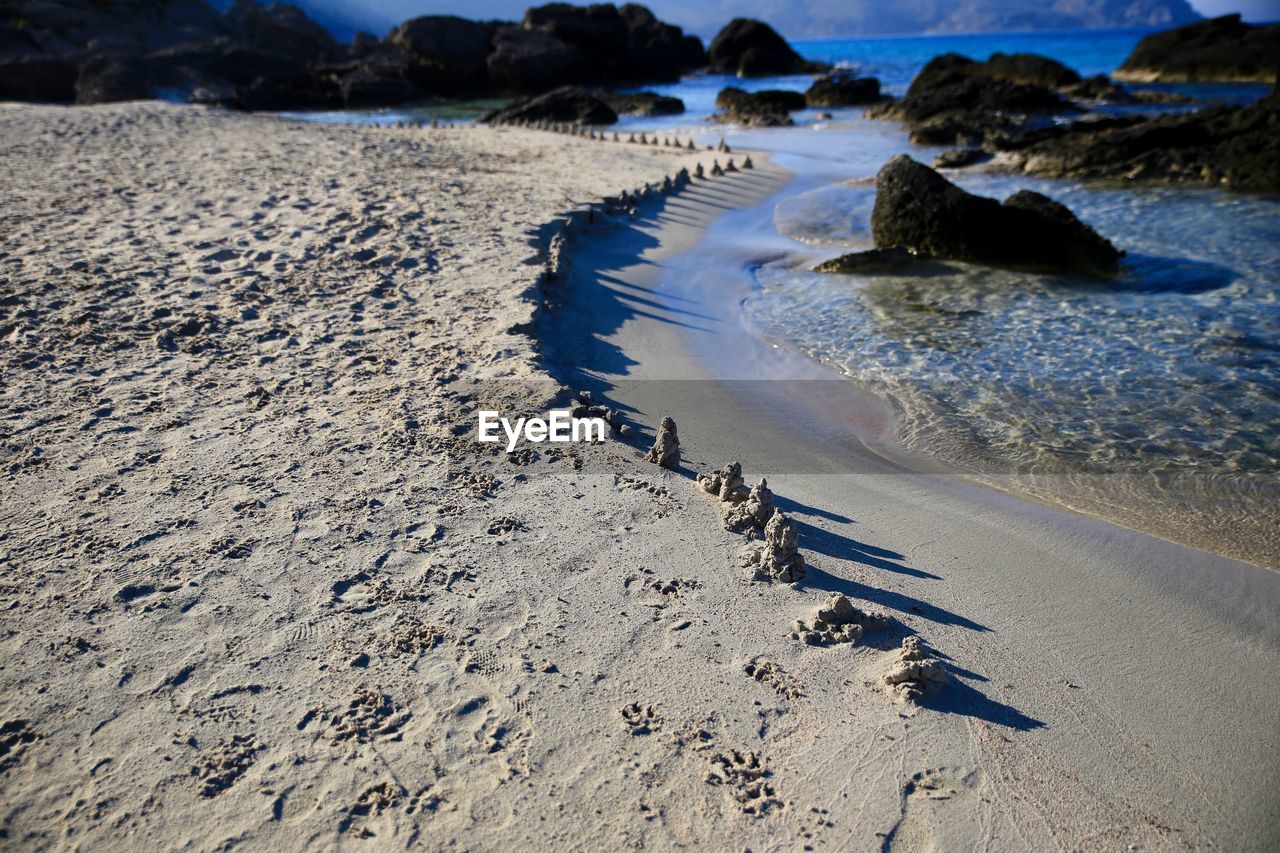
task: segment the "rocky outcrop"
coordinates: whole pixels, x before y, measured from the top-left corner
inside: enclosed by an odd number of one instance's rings
[[[1239,14],[1232,14],[1148,35],[1141,40],[1115,73],[1116,79],[1149,82],[1194,82],[1233,81],[1276,82],[1280,59],[1280,25],[1254,26],[1242,22]]]
[[[848,74],[831,74],[817,78],[804,94],[805,103],[810,107],[833,107],[862,106],[881,102],[880,81],[873,77],[858,77]]]
[[[671,80],[706,63],[700,40],[656,19],[644,6],[595,5],[583,8],[554,4],[529,10],[522,24],[471,21],[445,14],[409,19],[383,39],[362,33],[349,45],[341,45],[296,7],[281,2],[263,6],[251,0],[238,0],[222,15],[201,0],[120,0],[90,4],[75,0],[43,0],[21,4],[0,19],[0,97],[39,101],[92,103],[160,97],[254,109],[289,109],[392,106],[440,97],[469,97],[541,93],[568,84],[616,85]],[[655,98],[635,103],[653,114],[674,109],[673,103]]]
[[[920,255],[989,264],[1107,275],[1115,273],[1122,253],[1057,202],[1037,193],[1022,190],[1002,203],[963,191],[933,170],[902,154],[889,161],[878,173],[872,221],[873,237],[878,248],[902,247]]]
[[[542,95],[519,99],[503,108],[491,112],[484,116],[482,121],[493,124],[546,121],[586,125],[607,125],[617,122],[617,114],[605,103],[585,89],[577,86],[564,86]]]
[[[918,74],[901,100],[868,111],[868,117],[899,119],[908,125],[911,141],[919,144],[974,145],[993,137],[1014,134],[1035,125],[1035,118],[1048,125],[1048,117],[1078,112],[1078,108],[1056,91],[1043,85],[1018,82],[998,75],[1012,70],[1014,63],[999,61],[993,67],[953,53],[933,58]]]
[[[1007,140],[993,147],[1007,167],[1043,176],[1134,181],[1210,184],[1234,190],[1280,193],[1280,95],[1274,92],[1249,107],[1212,107],[1195,113],[1151,118],[1136,116],[1078,122]]]
[[[764,90],[750,93],[735,87],[727,87],[717,95],[716,106],[721,111],[715,118],[722,121],[733,122],[754,127],[788,126],[793,123],[789,113],[795,110],[805,109],[805,96],[797,92],[782,90]]]
[[[651,92],[626,93],[602,91],[596,95],[618,114],[642,116],[657,116],[682,114],[685,110],[685,105],[679,98],[661,95]]]
[[[822,65],[805,60],[769,25],[757,20],[737,18],[720,30],[708,49],[708,65],[711,70],[744,77],[807,73],[825,70]]]

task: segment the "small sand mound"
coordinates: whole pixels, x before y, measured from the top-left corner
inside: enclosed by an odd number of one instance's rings
[[[795,629],[790,636],[814,646],[828,646],[845,643],[857,644],[867,630],[881,630],[890,626],[890,620],[886,617],[857,609],[844,594],[833,593],[824,604],[815,610],[809,621],[797,620]]]
[[[917,636],[905,638],[895,659],[883,677],[883,681],[891,695],[899,702],[918,702],[928,691],[946,683],[948,676],[942,661],[931,654]]]
[[[663,416],[653,445],[646,455],[645,460],[671,470],[675,470],[679,465],[679,443],[676,424],[672,418]]]
[[[768,487],[766,480],[762,478],[751,490],[746,500],[733,506],[726,514],[723,521],[724,528],[729,531],[746,535],[754,538],[758,531],[763,531],[769,521],[777,511],[773,504],[774,494]]]
[[[718,497],[720,501],[736,503],[746,500],[749,496],[742,473],[742,466],[740,462],[734,461],[728,464],[718,472],[697,475],[696,480],[697,484],[704,492]]]
[[[743,556],[742,566],[751,570],[751,580],[791,583],[801,580],[804,576],[804,561],[798,550],[796,530],[788,517],[776,509],[764,529],[764,543],[751,549]]]

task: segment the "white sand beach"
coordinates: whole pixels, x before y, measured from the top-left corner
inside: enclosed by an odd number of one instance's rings
[[[549,239],[567,212],[724,155],[503,128],[348,128],[149,102],[78,108],[0,105],[0,368],[3,417],[0,837],[10,848],[663,849],[1274,849],[1280,842],[1280,712],[1269,676],[1280,668],[1280,574],[978,487],[893,457],[877,441],[888,414],[808,363],[758,344],[740,330],[741,252],[706,253],[706,235],[762,213],[789,176],[757,153],[755,167],[640,203],[635,215],[578,216],[567,240],[572,272],[549,293],[539,289]],[[764,476],[796,528],[807,574],[796,584],[750,582],[738,559],[746,539],[721,527],[721,507],[692,477],[738,459],[750,485]],[[598,445],[531,446],[512,455],[474,440],[479,409],[528,414],[571,403],[561,384],[594,390],[636,430]],[[885,619],[855,644],[810,645],[789,635],[835,592]],[[914,634],[948,673],[919,703],[899,702],[883,677]],[[684,464],[670,472],[642,460],[660,417],[677,420]]]

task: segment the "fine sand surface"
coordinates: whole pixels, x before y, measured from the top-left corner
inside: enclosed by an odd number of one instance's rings
[[[706,228],[730,230],[787,180],[767,164],[589,224],[580,216],[567,241],[573,269],[534,324],[550,375],[539,365],[529,331],[546,242],[564,211],[711,157],[515,130],[341,128],[149,103],[78,109],[0,106],[0,361],[4,479],[0,499],[0,841],[12,848],[559,848],[1172,848],[1270,849],[1280,842],[1280,715],[1272,678],[1280,663],[1280,575],[902,467],[872,447],[886,415],[836,382],[720,382],[758,376],[823,377],[813,367],[760,348],[736,329],[743,251],[688,260]],[[809,576],[796,586],[747,583],[736,560],[744,539],[722,530],[716,500],[694,489],[690,474],[735,458],[768,481],[797,525]],[[531,415],[568,402],[559,382],[603,393],[643,433],[630,444],[531,446],[511,456],[473,441],[477,409]],[[787,636],[833,589],[894,620],[858,646],[811,647]],[[948,661],[952,680],[917,706],[892,702],[879,679],[902,636],[914,632]],[[662,414],[678,420],[687,463],[679,473],[644,464],[638,451]]]

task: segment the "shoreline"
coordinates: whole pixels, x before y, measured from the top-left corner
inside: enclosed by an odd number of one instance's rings
[[[948,475],[902,469],[885,456],[804,410],[809,385],[828,388],[823,410],[845,417],[865,416],[864,428],[883,423],[856,391],[833,392],[848,379],[806,380],[805,358],[746,341],[733,311],[749,284],[733,252],[715,239],[715,229],[753,231],[743,220],[762,212],[734,208],[732,192],[714,185],[692,200],[710,234],[690,256],[689,211],[680,199],[635,225],[636,234],[615,235],[576,251],[578,303],[543,333],[588,342],[558,357],[603,368],[585,373],[616,403],[651,425],[664,416],[675,417],[689,461],[687,475],[740,458],[749,484],[766,475],[782,506],[800,518],[800,549],[818,562],[817,580],[799,583],[800,590],[837,589],[888,609],[944,652],[964,649],[964,665],[998,683],[1011,668],[1030,673],[1051,660],[1071,692],[1088,683],[1089,712],[1069,711],[1051,684],[1018,695],[1017,716],[995,715],[1002,725],[1020,717],[1045,723],[1056,746],[1000,756],[1005,774],[1060,773],[1064,779],[1088,779],[1096,791],[1059,790],[1060,802],[1083,804],[1104,789],[1118,802],[1163,801],[1182,839],[1260,845],[1278,814],[1250,800],[1257,773],[1280,779],[1267,753],[1278,745],[1275,713],[1262,691],[1234,689],[1253,665],[1238,670],[1241,648],[1280,660],[1280,574]],[[1215,756],[1210,813],[1235,812],[1239,827],[1221,823],[1179,797],[1167,761],[1182,764],[1192,743],[1194,753]],[[778,373],[780,358],[800,381],[744,382],[742,376]],[[628,309],[626,294],[646,291],[646,311]],[[1109,727],[1122,719],[1124,731],[1143,731],[1142,746]],[[1261,751],[1239,750],[1240,743],[1260,738],[1271,745]],[[1205,695],[1231,696],[1230,701],[1206,707]],[[666,247],[639,251],[639,263],[624,260],[637,246]],[[1167,696],[1165,685],[1183,685],[1181,695]],[[759,400],[744,399],[743,389],[759,392]]]
[[[702,257],[722,231],[737,233],[788,176],[767,163],[607,217],[573,216],[559,310],[539,311],[550,239],[579,202],[670,175],[688,154],[507,129],[406,130],[334,127],[143,102],[107,108],[5,108],[6,220],[21,251],[0,256],[15,286],[5,358],[3,585],[5,664],[0,670],[0,718],[12,745],[0,777],[4,837],[29,846],[112,845],[413,846],[714,846],[858,848],[1275,845],[1280,805],[1258,794],[1279,784],[1280,715],[1263,674],[1280,666],[1280,577],[946,478],[897,468],[826,421],[860,417],[872,434],[884,415],[845,380],[821,382],[825,415],[794,403],[805,382],[741,382],[789,355],[748,342],[731,322],[742,277],[737,250]],[[739,457],[751,482],[765,475],[796,526],[808,575],[796,584],[748,583],[738,561],[746,540],[723,529],[716,500],[692,487],[692,475]],[[556,379],[598,392],[640,435],[620,441],[501,452],[474,440],[478,410],[537,414],[569,402]],[[861,642],[821,648],[789,633],[837,591],[885,617]],[[937,652],[948,680],[919,704],[897,704],[882,681],[902,639],[916,635]],[[640,458],[663,414],[677,419],[686,463],[670,472]],[[716,352],[733,371],[709,372],[698,351]]]

